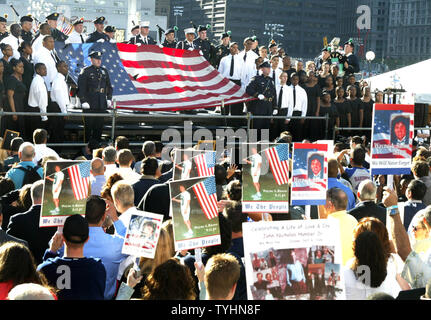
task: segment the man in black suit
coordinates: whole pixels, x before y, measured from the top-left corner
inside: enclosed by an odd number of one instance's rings
[[[360,183],[358,187],[358,191],[357,195],[360,201],[354,208],[347,212],[358,220],[358,221],[365,217],[374,217],[380,220],[384,224],[386,225],[386,208],[379,206],[375,203],[377,188],[372,180],[365,180]]]
[[[403,224],[407,232],[413,218],[416,214],[419,211],[426,208],[422,201],[424,197],[427,190],[426,185],[422,181],[418,180],[412,180],[409,184],[406,191],[407,201],[403,203],[399,203],[400,210],[404,211],[403,218]]]
[[[3,243],[11,241],[17,242],[23,244],[28,247],[28,243],[25,241],[9,235],[0,227],[0,247]],[[0,225],[1,227],[3,215],[2,214],[2,207],[0,203]]]
[[[142,161],[141,170],[142,175],[139,181],[132,185],[134,191],[135,197],[135,206],[138,207],[148,189],[152,186],[156,184],[160,184],[158,178],[161,174],[158,166],[158,162],[156,158],[152,157],[147,157]]]
[[[350,74],[358,73],[360,70],[359,61],[356,55],[353,53],[354,49],[354,43],[352,39],[349,39],[345,44],[344,48],[346,60],[344,63],[344,75],[346,79]]]
[[[47,248],[49,248],[49,242],[57,230],[57,227],[46,227],[40,228],[39,224],[41,208],[43,189],[43,180],[39,180],[32,184],[31,190],[32,206],[27,212],[17,214],[11,217],[8,227],[7,234],[27,241],[30,249],[35,259],[36,264],[40,264],[44,253]]]

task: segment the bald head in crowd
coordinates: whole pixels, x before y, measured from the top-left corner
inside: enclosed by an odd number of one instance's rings
[[[99,158],[94,158],[91,162],[91,173],[93,176],[104,175],[105,169],[103,160]]]
[[[373,181],[372,181],[368,179],[361,182],[358,187],[358,191],[357,195],[360,200],[363,201],[374,201],[376,198],[377,189],[376,186]]]
[[[35,151],[33,143],[25,142],[21,144],[19,148],[18,155],[21,161],[32,161],[35,155]]]

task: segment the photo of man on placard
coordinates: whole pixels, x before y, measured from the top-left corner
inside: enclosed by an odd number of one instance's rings
[[[324,175],[323,176],[324,170],[324,155],[321,153],[317,153],[313,152],[308,154],[308,159],[307,163],[308,165],[307,170],[309,179],[323,179]]]
[[[409,145],[410,120],[410,116],[401,114],[393,114],[391,117],[391,144],[399,146],[404,145]]]

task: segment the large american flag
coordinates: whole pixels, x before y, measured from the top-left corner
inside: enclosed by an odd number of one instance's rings
[[[214,171],[216,160],[216,152],[209,151],[211,152],[205,152],[199,155],[194,158],[199,176],[202,177],[214,175]]]
[[[278,186],[288,183],[289,173],[289,149],[288,144],[280,144],[276,146],[265,150],[265,153],[268,159],[272,173]]]
[[[74,196],[76,200],[80,200],[85,199],[88,195],[89,191],[90,175],[90,161],[87,161],[74,165],[68,168],[68,172]]]
[[[197,49],[193,51],[160,47],[156,45],[144,45],[140,46],[120,43],[100,43],[70,44],[66,45],[62,42],[56,42],[56,51],[60,58],[69,64],[70,75],[76,82],[82,68],[91,64],[87,54],[94,50],[102,51],[102,65],[108,70],[113,88],[113,97],[117,102],[117,107],[123,109],[152,111],[159,110],[172,111],[189,109],[206,108],[222,105],[222,101],[226,104],[238,103],[252,99],[245,92],[242,88],[225,78],[202,57]]]
[[[203,211],[205,215],[209,220],[214,218],[218,216],[217,199],[215,177],[210,177],[193,186],[193,190]]]

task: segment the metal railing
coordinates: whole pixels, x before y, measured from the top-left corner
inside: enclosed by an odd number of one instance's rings
[[[4,116],[13,116],[13,115],[30,117],[41,116],[57,117],[78,118],[94,117],[107,118],[111,118],[111,127],[110,140],[112,143],[115,139],[115,131],[118,120],[132,118],[138,120],[170,120],[168,119],[177,120],[185,119],[197,121],[210,118],[217,120],[224,120],[225,125],[228,118],[231,119],[245,120],[247,124],[247,133],[251,128],[251,123],[253,119],[271,119],[275,120],[292,119],[317,120],[325,120],[325,135],[328,139],[329,125],[329,116],[327,115],[321,117],[311,116],[307,117],[291,116],[276,116],[270,115],[266,116],[258,115],[253,115],[249,113],[242,115],[202,114],[184,114],[178,113],[170,115],[171,114],[142,114],[132,113],[134,114],[119,113],[117,108],[113,108],[104,113],[53,113],[41,112],[37,113],[19,112],[9,112],[0,110],[0,118]],[[48,143],[49,146],[59,146],[81,147],[87,144],[75,142],[73,143]],[[130,145],[142,145],[142,143],[130,143]],[[169,125],[165,128],[168,129]]]
[[[335,126],[333,130],[333,140],[335,141],[336,134],[334,134],[338,131],[369,131],[373,129],[370,127],[339,127]],[[427,130],[431,131],[431,128],[423,127],[414,127],[414,131],[421,130]]]

